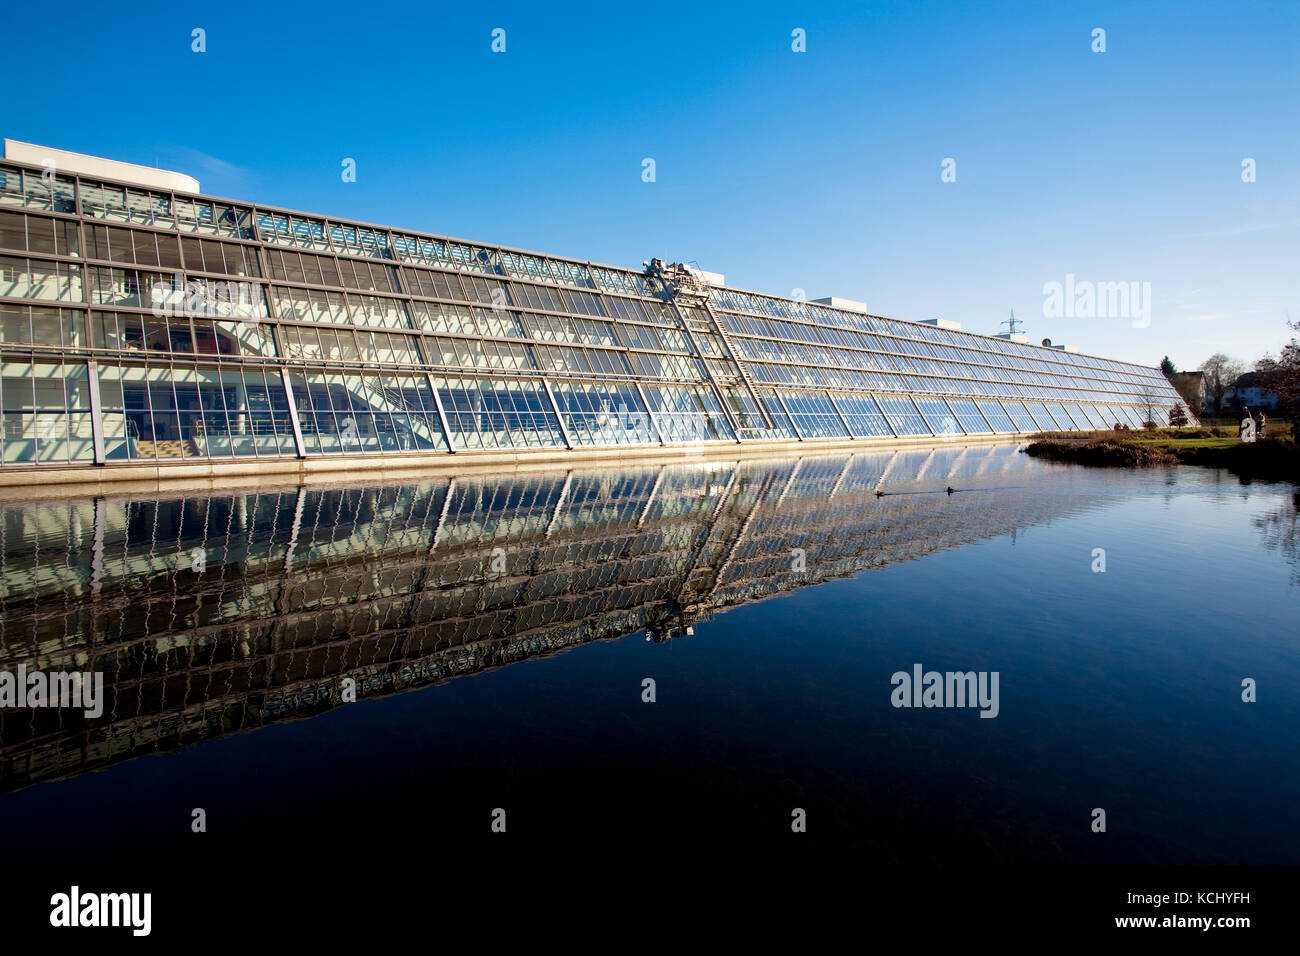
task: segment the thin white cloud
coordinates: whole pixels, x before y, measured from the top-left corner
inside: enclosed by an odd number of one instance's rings
[[[177,171],[193,175],[202,182],[205,176],[218,178],[225,184],[249,184],[257,178],[255,172],[248,168],[231,163],[196,149],[184,146],[172,146],[168,153],[178,159],[171,164],[179,167]]]
[[[1300,219],[1294,219],[1288,221],[1250,224],[1200,232],[1182,235],[1175,238],[1190,239],[1201,239],[1224,238],[1268,231],[1292,229],[1300,226]]]

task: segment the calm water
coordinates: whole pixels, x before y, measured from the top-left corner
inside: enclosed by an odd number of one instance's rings
[[[1296,496],[1288,485],[1247,485],[1214,470],[1103,471],[1037,462],[1006,446],[623,470],[397,485],[3,504],[0,669],[102,670],[109,704],[96,721],[71,711],[0,710],[0,817],[10,851],[155,854],[189,839],[191,808],[206,809],[212,848],[284,859],[308,848],[410,844],[452,851],[488,841],[491,810],[502,807],[517,839],[568,846],[757,846],[790,838],[791,808],[807,810],[808,839],[860,850],[878,862],[1299,863],[1300,573]],[[891,675],[920,663],[926,670],[999,672],[999,716],[982,720],[974,708],[893,708]],[[357,680],[359,701],[339,702],[342,679]],[[1090,832],[1094,807],[1107,810],[1107,833]],[[1257,680],[1258,703],[1241,701],[1244,677]],[[642,702],[642,679],[655,680],[656,702]],[[1105,549],[1105,573],[1093,573],[1095,548]]]

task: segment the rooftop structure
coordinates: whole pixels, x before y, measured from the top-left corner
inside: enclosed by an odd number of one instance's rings
[[[0,461],[0,473],[40,467],[43,479],[98,466],[344,461],[349,468],[402,457],[548,452],[558,454],[758,444],[893,442],[1166,422],[1179,397],[1156,369],[929,324],[875,316],[844,300],[809,302],[730,288],[722,275],[655,259],[631,269],[200,195],[197,182],[177,174],[7,141],[0,173]]]
[[[107,179],[134,184],[152,189],[175,190],[198,194],[201,190],[198,180],[181,173],[51,148],[9,139],[4,139],[4,157],[13,161],[40,167],[54,175],[78,175],[94,179]]]

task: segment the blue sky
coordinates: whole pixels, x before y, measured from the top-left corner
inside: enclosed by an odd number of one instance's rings
[[[726,273],[729,284],[779,294],[836,295],[865,302],[873,312],[910,319],[942,317],[991,334],[1013,307],[1031,335],[1151,366],[1168,353],[1181,369],[1219,350],[1250,361],[1284,343],[1286,315],[1300,318],[1300,3],[742,4],[705,9],[695,5],[385,5],[139,4],[130,10],[76,3],[61,7],[57,25],[39,4],[11,8],[5,45],[10,91],[0,106],[0,135],[190,173],[208,193],[634,267],[653,255]],[[1069,274],[1078,281],[1151,283],[1151,323],[1143,329],[1127,318],[1045,317],[1043,286]],[[206,30],[207,53],[190,50],[194,27]],[[342,159],[356,159],[357,182],[341,181]],[[506,30],[506,53],[491,52],[491,31]],[[806,53],[791,51],[793,29],[806,30]],[[1242,183],[1242,160],[1255,159],[1257,181]],[[956,161],[956,182],[941,182],[941,162]],[[1091,51],[1096,27],[1106,29],[1106,53]],[[646,157],[655,159],[655,182],[641,180]]]

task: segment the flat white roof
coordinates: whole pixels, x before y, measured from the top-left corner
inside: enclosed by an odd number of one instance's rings
[[[700,269],[694,266],[688,265],[685,267],[709,285],[713,287],[725,287],[725,275],[723,274]]]
[[[857,301],[833,296],[823,297],[812,300],[814,303],[828,306],[833,308],[865,314],[869,314],[869,310],[865,304]]]
[[[195,193],[201,192],[199,181],[185,174],[12,140],[5,138],[4,143],[4,158],[37,166],[51,164],[56,174],[75,174],[124,181],[150,188]]]

